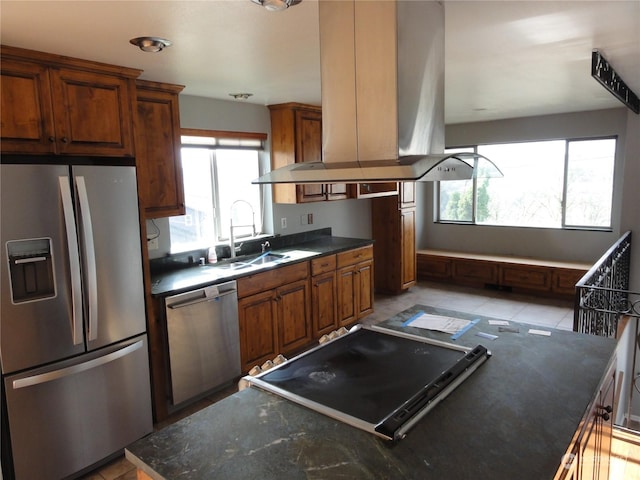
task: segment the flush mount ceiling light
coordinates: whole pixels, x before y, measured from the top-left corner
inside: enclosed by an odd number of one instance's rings
[[[259,5],[264,6],[267,10],[272,11],[281,11],[298,4],[303,0],[250,0]]]
[[[148,37],[138,37],[130,40],[130,43],[138,47],[145,52],[156,53],[161,51],[165,48],[172,45],[171,41],[162,38],[156,37]]]
[[[229,95],[235,99],[238,100],[246,100],[251,96],[254,94],[250,93],[230,93]]]

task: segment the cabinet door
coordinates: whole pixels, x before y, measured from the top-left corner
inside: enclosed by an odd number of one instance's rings
[[[110,75],[67,69],[50,69],[52,86],[54,118],[58,153],[67,154],[82,154],[102,156],[134,156],[132,102],[133,80]]]
[[[359,199],[364,198],[372,198],[396,195],[398,194],[398,182],[387,182],[385,183],[372,183],[350,184],[350,197]]]
[[[415,209],[400,209],[400,216],[401,240],[402,245],[400,254],[402,259],[401,266],[401,288],[406,289],[416,284],[416,259],[415,236],[415,219],[416,213]]]
[[[357,320],[356,299],[357,289],[356,276],[355,271],[353,266],[347,266],[336,271],[337,281],[338,313],[338,327],[346,326],[353,323]]]
[[[312,277],[312,308],[313,336],[316,338],[329,333],[337,328],[337,298],[336,275],[335,270]]]
[[[295,110],[296,163],[322,161],[322,117],[320,111],[304,110]],[[326,199],[326,185],[322,184],[303,184],[298,186],[297,197],[297,202],[300,203],[322,201]]]
[[[312,340],[312,331],[310,313],[310,293],[308,280],[305,279],[279,287],[276,291],[276,302],[278,325],[278,346],[280,352],[286,355],[299,349],[309,344]]]
[[[575,294],[575,284],[588,272],[585,270],[563,269],[554,269],[552,273],[552,291],[556,293],[565,294]]]
[[[399,204],[400,208],[415,207],[416,201],[415,182],[400,182],[399,185]]]
[[[374,279],[373,262],[369,260],[356,265],[355,268],[357,287],[357,302],[356,306],[357,320],[373,312],[373,285]]]
[[[461,283],[485,283],[494,284],[498,283],[498,268],[495,263],[478,260],[456,259],[453,262],[452,275],[455,280]]]
[[[500,284],[506,286],[519,287],[538,290],[549,290],[551,286],[551,276],[547,268],[530,265],[525,266],[507,265],[502,265],[500,271]]]
[[[1,140],[0,145],[2,153],[55,153],[55,147],[54,128],[50,86],[48,69],[42,65],[3,59],[0,65],[2,87],[0,91],[1,102],[0,109]]]
[[[452,260],[448,257],[435,256],[427,254],[417,254],[418,273],[421,278],[450,279],[452,274]]]
[[[242,369],[245,373],[256,365],[261,365],[266,361],[272,359],[278,355],[277,338],[277,312],[274,291],[267,291],[238,300],[238,307],[240,330],[240,341]]]
[[[157,91],[137,86],[137,107],[135,128],[136,134],[136,161],[138,180],[138,188],[142,210],[147,218],[181,215],[185,214],[183,180],[180,156],[180,130],[178,93]]]

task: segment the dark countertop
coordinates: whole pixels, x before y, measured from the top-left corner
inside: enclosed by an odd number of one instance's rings
[[[152,274],[152,287],[151,291],[153,296],[160,297],[181,293],[191,290],[236,279],[246,275],[254,274],[259,271],[307,260],[311,258],[332,254],[372,244],[374,240],[331,236],[327,235],[322,235],[310,240],[303,236],[303,241],[293,243],[289,241],[278,244],[274,239],[269,240],[274,244],[270,252],[289,255],[287,259],[280,261],[276,264],[269,264],[262,266],[260,270],[256,269],[241,271],[233,271],[217,268],[215,264],[203,266],[195,265],[188,267],[160,273]]]
[[[450,335],[401,325],[418,311],[481,320],[454,342],[466,346],[484,345],[494,353],[477,371],[414,426],[403,440],[392,443],[253,387],[239,392],[203,410],[140,440],[126,449],[127,458],[154,479],[305,479],[509,479],[536,480],[553,478],[613,357],[617,343],[612,339],[552,329],[549,337],[528,334],[529,329],[538,327],[510,322],[510,326],[519,328],[519,333],[498,332],[500,327],[488,324],[489,318],[425,306],[415,306],[384,322],[381,326],[451,342]],[[478,337],[477,331],[499,335],[494,341]]]

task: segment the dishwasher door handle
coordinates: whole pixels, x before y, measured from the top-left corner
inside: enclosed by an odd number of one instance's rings
[[[231,294],[236,294],[236,290],[232,290],[224,292],[212,297],[207,297],[204,293],[203,289],[201,298],[192,299],[181,301],[171,304],[167,304],[167,307],[171,309],[176,309],[185,307],[201,303],[214,301]]]

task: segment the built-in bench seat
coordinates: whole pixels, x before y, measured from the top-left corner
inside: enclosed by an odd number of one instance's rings
[[[575,285],[587,272],[592,266],[588,264],[546,260],[523,257],[480,254],[451,251],[422,249],[417,251],[417,268],[418,278],[478,287],[488,287],[568,298],[572,299],[575,294]]]

